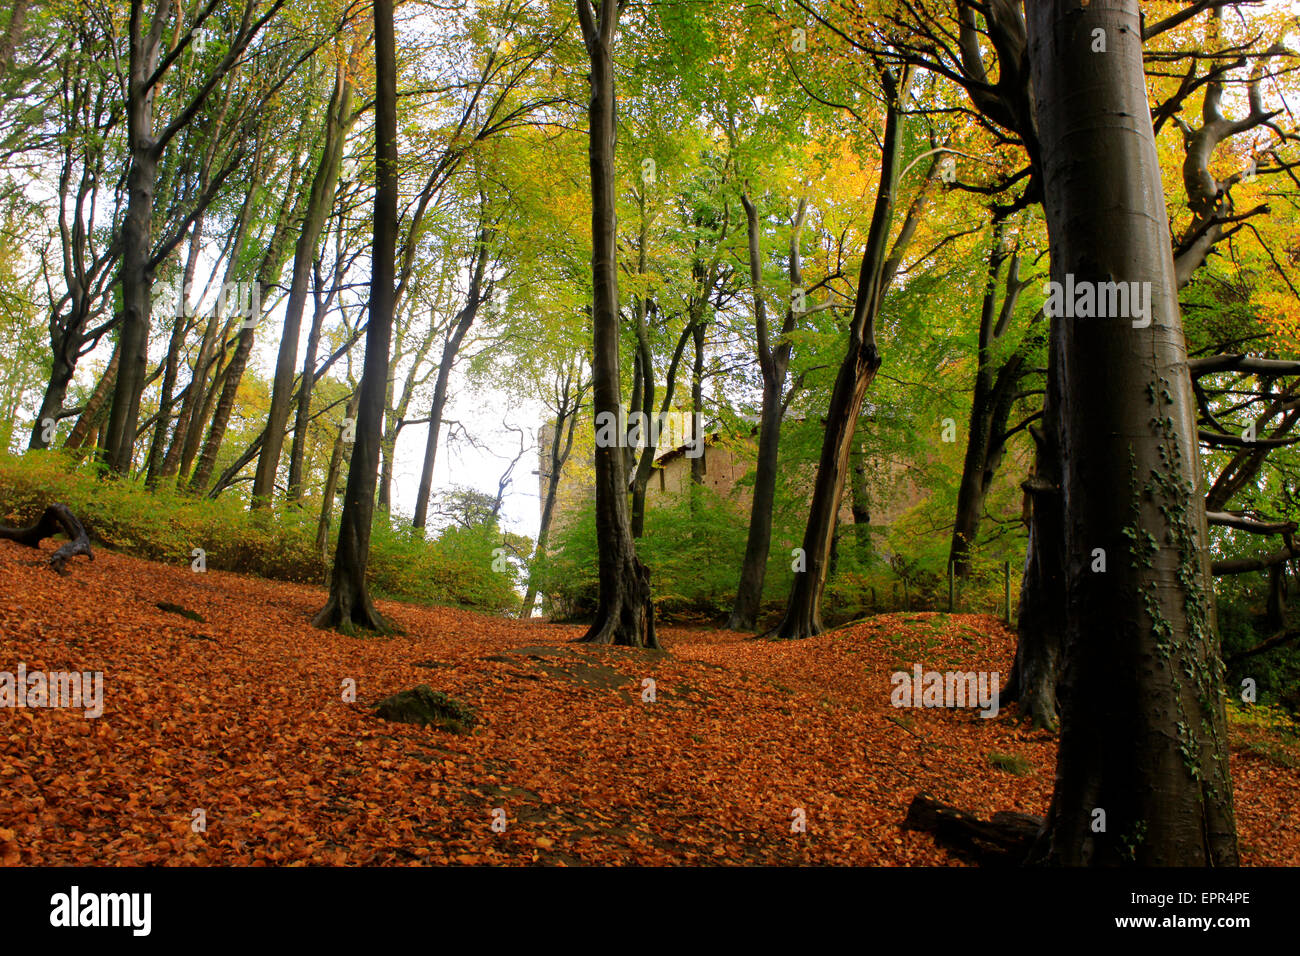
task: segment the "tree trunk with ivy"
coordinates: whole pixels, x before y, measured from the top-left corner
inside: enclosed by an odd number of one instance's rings
[[[1207,574],[1206,527],[1194,412],[1160,170],[1144,79],[1138,0],[1038,0],[1027,6],[1028,36],[1054,283],[1150,283],[1150,306],[1145,315],[1123,314],[1107,318],[1058,317],[1052,332],[1059,352],[1059,427],[1064,525],[1065,619],[1060,696],[1061,734],[1055,792],[1037,857],[1056,865],[1221,866],[1238,863],[1220,662]]]

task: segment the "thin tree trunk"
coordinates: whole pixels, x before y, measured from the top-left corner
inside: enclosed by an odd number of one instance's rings
[[[1005,453],[1008,422],[1023,369],[1024,348],[1019,349],[998,368],[993,365],[992,349],[1005,335],[1024,285],[1019,276],[1019,257],[1003,249],[1003,222],[998,220],[995,227],[980,321],[975,379],[962,474],[959,486],[949,560],[954,576],[963,580],[970,577],[972,552],[978,536],[987,498]],[[1010,257],[1005,294],[999,306],[997,289],[1002,263]]]
[[[870,502],[868,490],[868,462],[863,441],[859,439],[855,444],[850,460],[851,471],[850,478],[850,501],[854,527],[855,549],[860,560],[865,560],[870,553]]]
[[[292,272],[267,419],[267,436],[258,459],[251,498],[251,507],[255,510],[268,507],[272,499],[289,415],[302,318],[308,293],[311,270],[334,196],[343,153],[343,146],[352,113],[351,106],[352,86],[347,77],[344,63],[340,60],[336,70],[335,84],[326,110],[324,142],[319,161],[309,192],[303,224],[295,246]]]
[[[853,445],[854,430],[864,397],[882,361],[875,342],[875,321],[902,251],[914,231],[921,199],[914,202],[890,258],[886,258],[902,158],[899,140],[902,112],[900,101],[910,81],[910,71],[905,71],[899,83],[888,72],[882,76],[888,104],[882,153],[882,170],[859,280],[846,354],[836,378],[826,418],[827,422],[802,547],[803,569],[795,572],[791,594],[784,618],[775,633],[782,639],[802,638],[820,633],[823,629],[820,613],[821,596],[829,570],[836,525]]]
[[[373,606],[366,580],[380,450],[385,389],[389,374],[389,357],[394,316],[396,239],[398,204],[396,73],[393,0],[374,0],[376,76],[375,118],[376,186],[369,320],[353,454],[351,459],[327,605],[312,619],[315,627],[333,627],[349,633],[361,630],[385,632],[395,630]]]
[[[538,564],[545,559],[559,486],[562,478],[563,468],[570,455],[579,414],[581,410],[585,389],[579,382],[571,409],[566,413],[570,383],[566,382],[563,402],[551,442],[549,469],[547,477],[547,488],[525,594],[520,614],[521,620],[531,617],[537,594],[536,569]],[[565,432],[562,446],[560,438],[561,432]]]
[[[189,295],[196,271],[198,258],[202,243],[204,217],[201,212],[192,226],[189,250],[183,270],[172,330],[164,363],[157,418],[145,466],[146,486],[151,488],[156,485],[165,456],[164,450],[171,423],[171,407],[180,365],[180,354],[191,325]]]
[[[1012,669],[1001,698],[1004,703],[1017,702],[1021,715],[1028,718],[1035,727],[1056,729],[1058,722],[1057,687],[1065,629],[1065,581],[1064,518],[1061,479],[1060,439],[1058,434],[1059,374],[1058,349],[1054,335],[1049,345],[1048,371],[1041,426],[1030,431],[1037,445],[1034,472],[1024,484],[1029,510],[1029,534],[1017,618],[1017,647]]]
[[[477,315],[478,310],[485,297],[484,282],[489,256],[489,243],[493,233],[484,225],[479,232],[475,259],[466,301],[447,335],[440,360],[430,412],[430,419],[412,523],[413,527],[421,529],[426,527],[440,427],[448,396],[449,379],[462,343]]]
[[[313,289],[313,318],[300,379],[290,454],[287,497],[290,502],[300,501],[303,493],[308,424],[310,413],[312,393],[315,385],[315,366],[326,308],[321,286],[322,278],[317,267]]]

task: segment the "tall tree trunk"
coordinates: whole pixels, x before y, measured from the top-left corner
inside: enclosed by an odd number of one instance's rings
[[[618,0],[602,0],[597,15],[589,0],[575,0],[585,46],[590,62],[589,150],[592,208],[593,334],[593,403],[597,421],[618,421],[621,406],[619,360],[619,325],[616,247],[615,169],[616,107],[612,51],[619,12]],[[581,642],[657,648],[649,570],[638,560],[628,518],[626,457],[618,442],[598,442],[595,451],[595,490],[599,596],[595,619]]]
[[[693,350],[692,375],[692,429],[699,427],[702,431],[704,419],[703,390],[707,325],[702,317],[691,326]],[[697,442],[700,454],[690,460],[692,512],[698,499],[697,490],[702,485],[707,472],[707,445],[702,434],[698,435],[693,432],[690,439]]]
[[[312,620],[316,627],[333,627],[349,633],[359,629],[384,632],[394,630],[372,604],[366,580],[379,460],[385,390],[389,375],[389,356],[394,315],[396,236],[398,212],[396,74],[393,0],[374,0],[376,75],[375,121],[376,187],[369,318],[354,447],[344,498],[328,603]]]
[[[258,459],[251,498],[251,508],[256,509],[268,507],[272,499],[290,410],[301,324],[313,264],[335,192],[351,110],[352,86],[347,77],[344,61],[340,60],[336,69],[335,83],[326,112],[324,143],[309,193],[304,221],[295,246],[291,279],[273,382],[266,437]]]
[[[138,425],[140,404],[147,371],[147,353],[150,328],[152,224],[158,155],[153,126],[153,104],[155,88],[150,81],[157,66],[162,30],[171,8],[170,0],[158,0],[146,33],[142,0],[132,0],[129,24],[129,64],[127,105],[128,137],[131,157],[128,173],[128,202],[123,224],[123,255],[120,275],[123,309],[119,337],[120,361],[107,428],[108,464],[111,471],[125,475],[131,467]]]
[[[287,499],[292,502],[300,502],[303,492],[308,427],[312,393],[315,386],[315,367],[324,318],[327,309],[321,286],[323,280],[317,267],[313,289],[314,310],[297,396],[289,466]]]
[[[1028,503],[1029,534],[1017,618],[1017,650],[1001,701],[1018,703],[1020,712],[1037,727],[1055,729],[1058,722],[1057,687],[1065,629],[1065,567],[1061,453],[1058,428],[1060,400],[1058,347],[1054,335],[1049,343],[1048,371],[1041,426],[1031,430],[1036,446],[1034,472],[1023,485]]]
[[[1196,427],[1159,161],[1147,102],[1138,0],[1096,0],[1082,9],[1076,0],[1036,0],[1026,11],[1054,283],[1082,288],[1105,282],[1149,283],[1150,306],[1144,317],[1076,318],[1058,316],[1052,333],[1060,350],[1060,426],[1065,532],[1066,625],[1060,693],[1061,731],[1056,784],[1041,851],[1047,862],[1060,865],[1216,866],[1238,863],[1219,653],[1208,581],[1208,555]],[[1097,810],[1105,811],[1104,829],[1097,828]]]
[[[786,377],[792,348],[788,335],[793,331],[797,317],[792,298],[782,330],[782,340],[773,347],[769,342],[767,315],[759,246],[760,226],[757,211],[748,195],[742,194],[742,204],[746,213],[749,266],[754,300],[757,350],[763,381],[755,478],[745,552],[735,601],[727,626],[733,630],[748,630],[755,627],[760,608],[769,552],[778,473],[780,432],[785,408],[784,398]],[[789,275],[792,289],[803,289],[800,258],[800,235],[807,208],[806,199],[801,199],[796,212],[790,240]]]

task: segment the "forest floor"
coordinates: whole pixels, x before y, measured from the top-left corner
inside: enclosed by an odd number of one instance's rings
[[[579,627],[512,621],[458,610],[378,602],[407,635],[360,639],[311,628],[309,619],[325,602],[325,590],[212,571],[203,574],[101,551],[92,564],[78,558],[65,578],[52,573],[32,550],[0,540],[0,671],[103,671],[103,716],[89,720],[80,710],[0,709],[0,862],[7,864],[606,864],[722,863],[913,865],[958,864],[929,834],[899,830],[908,805],[920,791],[983,817],[1003,809],[1043,814],[1050,798],[1056,746],[1053,735],[1020,727],[1011,708],[987,720],[975,710],[894,708],[890,675],[920,662],[927,670],[1009,671],[1014,637],[992,616],[915,613],[882,615],[801,643],[775,643],[723,631],[663,627],[664,653],[573,645]],[[1233,724],[1232,769],[1244,863],[1300,865],[1300,757],[1294,736]],[[467,735],[385,721],[373,714],[378,700],[423,683],[474,706],[478,725]],[[202,623],[157,607],[162,602],[197,612]],[[655,702],[643,701],[643,679],[653,678]],[[343,701],[348,678],[356,681],[356,702]],[[807,832],[791,832],[801,809]]]

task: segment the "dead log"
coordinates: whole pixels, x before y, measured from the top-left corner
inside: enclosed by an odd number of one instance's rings
[[[67,574],[66,563],[74,556],[83,555],[93,561],[89,537],[83,525],[72,513],[65,504],[56,503],[47,507],[35,524],[27,528],[17,529],[0,526],[0,539],[11,540],[32,548],[39,548],[40,542],[62,532],[70,539],[53,553],[48,562],[49,566],[59,574]]]
[[[936,842],[965,859],[986,866],[1019,866],[1027,861],[1044,823],[1044,817],[1010,811],[997,812],[989,821],[984,821],[940,802],[927,793],[918,793],[914,798],[901,828],[934,834]]]

